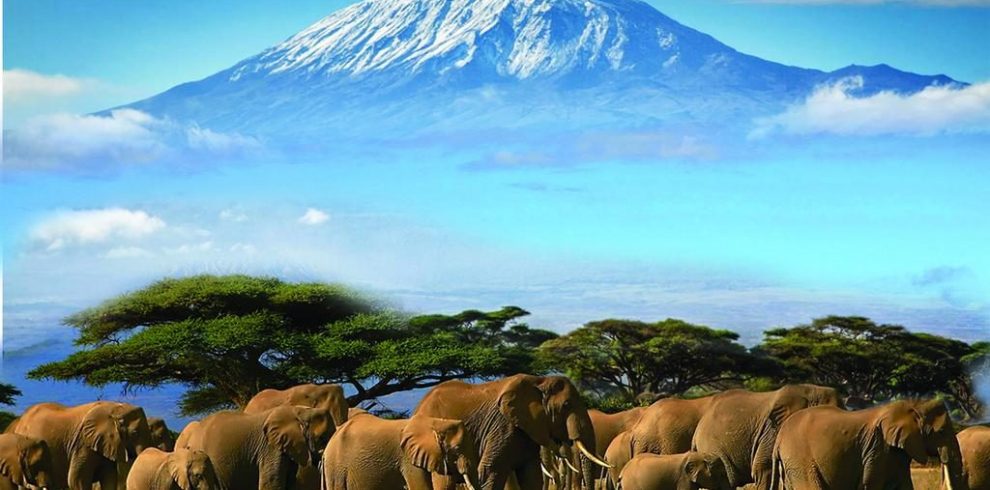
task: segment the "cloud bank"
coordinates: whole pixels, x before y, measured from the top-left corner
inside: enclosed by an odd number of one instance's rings
[[[4,166],[8,168],[38,170],[72,169],[77,170],[100,170],[108,167],[146,164],[167,159],[238,156],[262,149],[260,142],[254,138],[233,133],[221,133],[196,126],[188,126],[166,119],[157,118],[143,112],[131,109],[119,109],[104,115],[85,115],[59,114],[40,116],[31,119],[18,129],[4,131]]]
[[[44,97],[61,97],[75,95],[83,91],[86,86],[92,83],[91,81],[62,75],[47,75],[23,69],[3,70],[3,95],[6,103],[17,103],[32,99]]]
[[[144,237],[165,228],[166,224],[163,220],[144,211],[119,208],[106,208],[103,209],[60,211],[40,221],[30,232],[31,241],[36,245],[48,251],[55,251],[74,244],[87,244],[107,242],[111,240],[131,240]],[[134,255],[135,251],[134,247],[119,247],[107,252],[111,255]]]
[[[791,106],[781,114],[756,120],[756,126],[750,134],[751,138],[760,139],[776,133],[791,135],[805,135],[828,134],[846,136],[907,135],[912,136],[927,136],[950,133],[990,133],[990,82],[963,87],[945,86],[930,86],[919,92],[907,95],[891,92],[883,92],[867,97],[855,97],[855,92],[864,86],[862,77],[851,77],[817,89],[802,103]]]

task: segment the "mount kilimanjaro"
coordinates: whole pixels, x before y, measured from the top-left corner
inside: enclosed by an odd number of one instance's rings
[[[815,87],[852,76],[863,79],[857,96],[890,90],[910,94],[930,85],[962,84],[942,75],[926,76],[903,72],[885,65],[866,67],[854,65],[832,72],[782,65],[739,52],[709,36],[674,21],[646,3],[635,0],[366,0],[335,12],[279,44],[204,79],[182,85],[128,106],[155,115],[214,129],[256,134],[306,136],[360,134],[394,130],[452,130],[465,127],[584,126],[690,124],[750,118],[776,111],[809,95]]]

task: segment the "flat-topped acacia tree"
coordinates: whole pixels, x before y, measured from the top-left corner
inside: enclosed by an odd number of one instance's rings
[[[532,329],[516,320],[529,313],[513,306],[493,312],[468,311],[455,315],[405,316],[345,286],[319,283],[292,283],[273,278],[238,275],[222,276],[203,275],[161,281],[67,317],[65,323],[78,329],[77,351],[63,360],[42,365],[28,374],[33,378],[82,381],[96,387],[119,382],[128,390],[178,384],[188,387],[179,405],[183,413],[192,415],[228,407],[242,407],[259,391],[268,387],[283,388],[305,382],[332,382],[352,386],[355,393],[347,399],[352,405],[395,392],[433,386],[445,380],[493,376],[533,370],[532,348],[554,335],[549,332]]]

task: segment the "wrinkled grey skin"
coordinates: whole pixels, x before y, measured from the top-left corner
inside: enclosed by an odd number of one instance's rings
[[[478,384],[450,381],[433,388],[421,401],[413,414],[442,418],[462,420],[472,438],[479,446],[477,451],[481,459],[478,471],[481,490],[503,490],[512,475],[522,490],[540,490],[543,486],[543,475],[540,469],[540,447],[544,446],[559,454],[561,445],[570,445],[580,440],[591,453],[595,451],[594,431],[585,406],[576,388],[567,378],[555,376],[541,377],[525,375],[517,375],[493,382]],[[591,462],[581,467],[584,481],[589,488],[596,474]],[[434,477],[434,488],[455,490],[454,482],[447,477]]]

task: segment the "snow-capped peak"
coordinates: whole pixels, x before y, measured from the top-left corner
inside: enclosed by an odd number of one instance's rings
[[[238,65],[229,76],[233,80],[252,75],[296,74],[333,76],[338,75],[358,76],[393,70],[414,74],[430,71],[440,76],[464,69],[476,76],[509,77],[519,79],[592,71],[654,71],[670,70],[685,62],[683,47],[701,48],[705,55],[731,50],[707,36],[687,28],[664,16],[648,5],[634,0],[367,0],[341,10],[319,21],[278,45]]]

